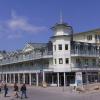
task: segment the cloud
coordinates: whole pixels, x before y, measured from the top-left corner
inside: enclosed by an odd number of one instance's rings
[[[11,18],[7,20],[1,24],[0,25],[0,29],[1,29],[0,33],[2,33],[2,32],[7,34],[5,35],[9,38],[7,39],[20,38],[25,34],[29,34],[27,35],[32,34],[33,35],[39,33],[43,31],[46,31],[48,29],[44,26],[36,26],[30,23],[28,19],[24,17],[16,15],[16,14],[13,10],[11,13]]]

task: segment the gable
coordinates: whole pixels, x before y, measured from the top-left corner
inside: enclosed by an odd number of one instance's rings
[[[23,52],[29,52],[33,50],[34,49],[31,45],[27,44],[26,44],[25,48],[24,46]]]

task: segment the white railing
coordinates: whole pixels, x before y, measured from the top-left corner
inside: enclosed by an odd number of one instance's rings
[[[71,51],[71,56],[84,56],[95,57],[99,57],[100,54],[95,52],[83,51],[85,52],[81,51],[83,52],[79,51],[73,51],[75,50]]]
[[[33,60],[45,58],[49,58],[53,57],[53,55],[52,51],[48,52],[44,52],[43,54],[39,53],[35,53],[30,55],[30,54],[26,56],[24,56],[26,55],[22,56],[15,58],[15,57],[12,59],[13,58],[9,59],[11,58],[7,59],[2,59],[2,61],[0,61],[0,65],[4,65],[9,64],[16,63],[20,62]]]
[[[71,69],[74,70],[82,70],[80,71],[92,70],[92,71],[95,70],[93,71],[97,70],[95,71],[100,70],[100,66],[98,65],[90,65],[78,64],[73,64],[72,66],[71,64]]]

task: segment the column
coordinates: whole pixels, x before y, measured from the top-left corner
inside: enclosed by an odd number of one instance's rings
[[[25,73],[23,73],[23,83],[25,83]]]
[[[11,83],[11,74],[9,74],[9,83]]]
[[[38,77],[38,73],[36,73],[36,86],[39,86],[39,84],[38,81],[39,83]]]
[[[1,81],[2,79],[2,73],[1,75]]]
[[[57,85],[59,88],[59,71],[57,74]]]
[[[29,84],[32,85],[31,82],[32,84],[31,79],[31,73],[29,73]]]
[[[2,74],[0,74],[0,80],[2,80]]]
[[[18,84],[20,84],[20,74],[18,72]]]
[[[13,81],[15,84],[15,74],[13,74]]]
[[[2,80],[4,83],[4,74],[2,74]]]
[[[43,70],[43,84],[45,81],[45,72]]]
[[[7,82],[7,73],[6,75],[6,84]]]
[[[52,85],[54,83],[53,74],[52,75]]]
[[[65,71],[64,74],[64,88],[66,85],[66,80]]]

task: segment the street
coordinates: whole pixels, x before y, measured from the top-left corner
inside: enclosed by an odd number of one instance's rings
[[[27,94],[28,98],[26,99],[22,98],[25,100],[100,100],[100,94],[99,92],[91,93],[78,93],[74,91],[72,91],[68,88],[63,89],[62,87],[56,88],[58,87],[49,87],[45,88],[41,87],[27,87]],[[14,97],[13,93],[13,89],[9,89],[9,91],[7,97],[4,97],[2,93],[0,95],[0,100],[22,100],[19,98]],[[21,94],[19,91],[19,95]]]

